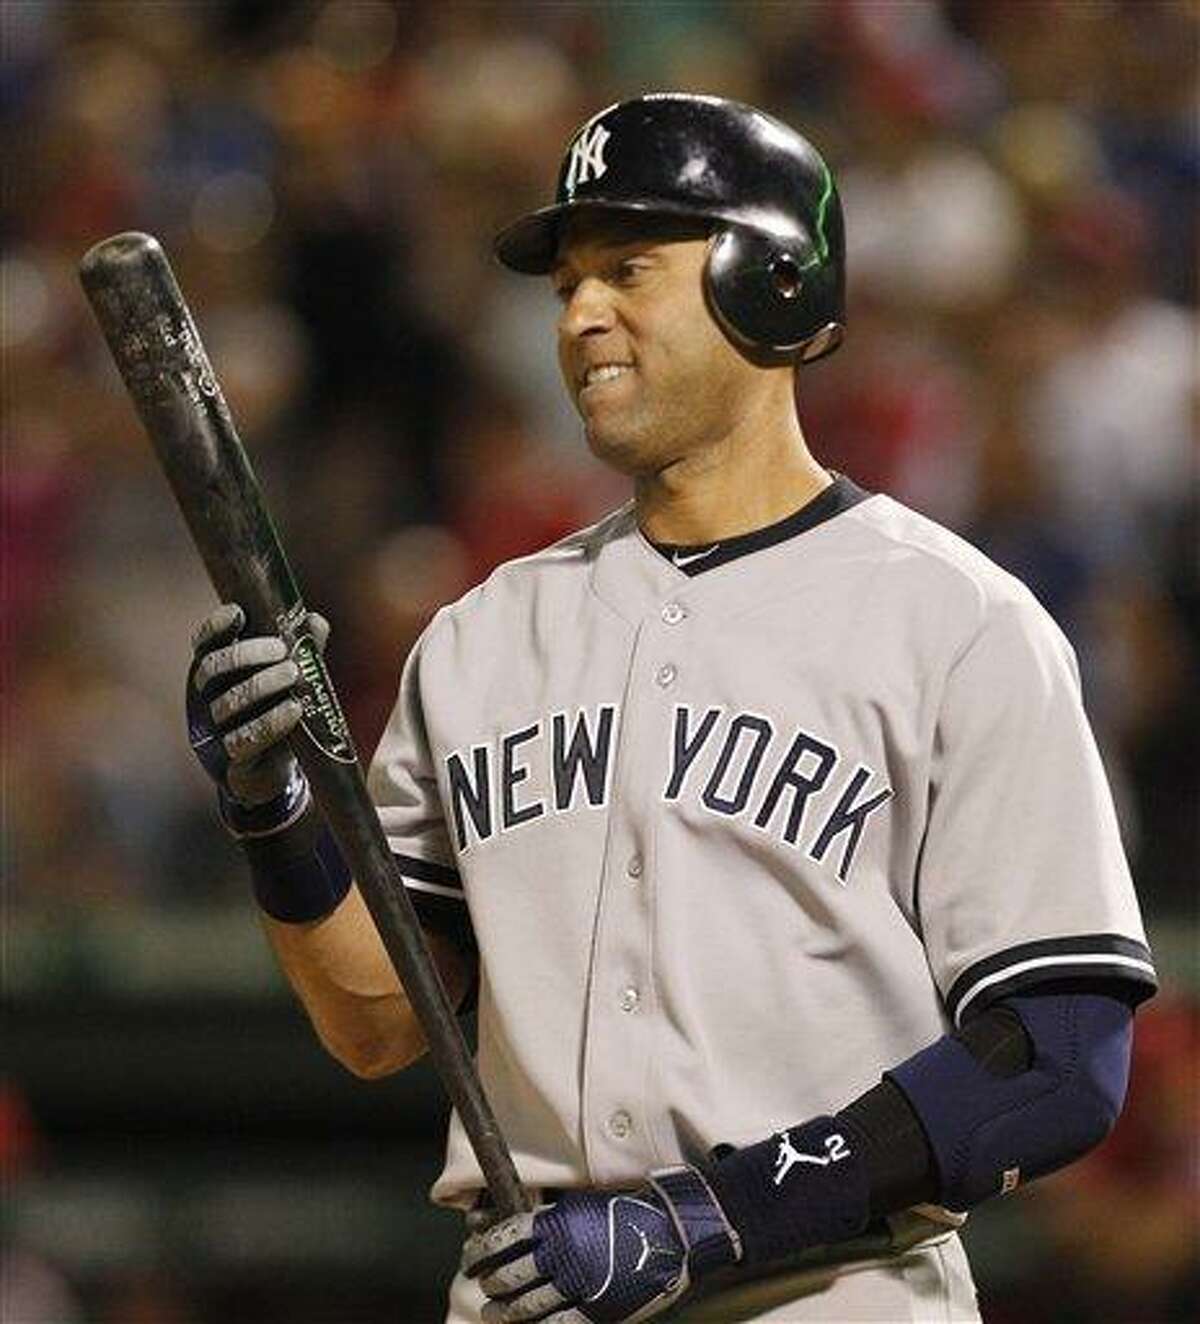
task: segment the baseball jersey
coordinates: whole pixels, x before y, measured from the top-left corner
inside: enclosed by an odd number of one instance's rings
[[[999,996],[1057,976],[1119,980],[1134,999],[1151,992],[1155,979],[1101,761],[1083,709],[1072,648],[1029,590],[962,539],[884,495],[867,495],[840,477],[782,538],[703,570],[696,550],[669,560],[640,533],[632,504],[540,553],[508,564],[433,619],[405,664],[397,704],[371,767],[370,787],[408,888],[426,915],[466,915],[479,947],[478,1059],[481,1078],[526,1184],[553,1187],[629,1184],[655,1166],[702,1159],[716,1143],[747,1144],[814,1114],[833,1112],[879,1081],[881,1074]],[[446,1164],[433,1198],[467,1207],[483,1183],[458,1119],[452,1119]]]

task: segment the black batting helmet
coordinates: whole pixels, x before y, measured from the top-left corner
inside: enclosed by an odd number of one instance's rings
[[[506,227],[494,242],[498,260],[517,272],[542,275],[552,268],[561,224],[574,210],[592,208],[702,219],[715,223],[704,277],[708,299],[718,320],[737,342],[754,349],[809,362],[835,349],[842,339],[844,320],[844,240],[841,207],[832,174],[814,147],[789,126],[753,107],[718,97],[660,92],[614,104],[588,120],[572,137],[559,171],[555,201]]]

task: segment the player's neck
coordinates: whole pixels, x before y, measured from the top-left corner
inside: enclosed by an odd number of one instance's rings
[[[694,452],[665,470],[636,478],[635,491],[639,526],[652,541],[689,546],[714,542],[767,527],[804,506],[833,480],[811,455],[794,417],[788,425],[776,431],[751,431]]]

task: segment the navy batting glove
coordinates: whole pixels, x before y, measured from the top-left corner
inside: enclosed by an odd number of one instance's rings
[[[221,604],[200,624],[193,637],[193,657],[186,683],[186,707],[189,741],[198,760],[217,786],[220,816],[247,854],[256,900],[265,913],[284,923],[304,923],[323,918],[335,909],[350,889],[350,872],[329,830],[312,803],[309,785],[286,739],[302,717],[302,706],[292,690],[300,674],[282,639],[274,636],[242,639],[246,616],[237,604]],[[317,647],[323,651],[329,632],[327,621],[311,612],[307,624]]]
[[[478,1279],[489,1300],[483,1311],[484,1324],[514,1324],[518,1321],[545,1320],[560,1324],[609,1324],[650,1319],[675,1305],[703,1273],[741,1259],[740,1241],[703,1175],[696,1168],[680,1167],[651,1173],[645,1186],[626,1192],[579,1191],[533,1213],[516,1215],[469,1237],[463,1251],[463,1272]]]
[[[227,827],[238,837],[259,837],[283,829],[298,818],[309,802],[308,785],[288,745],[287,737],[301,718],[301,707],[291,690],[300,674],[279,637],[241,638],[246,616],[236,604],[222,604],[201,623],[193,637],[193,658],[186,684],[186,707],[189,741],[200,763],[218,787],[221,816]],[[311,613],[312,632],[322,649],[328,635],[328,623]]]

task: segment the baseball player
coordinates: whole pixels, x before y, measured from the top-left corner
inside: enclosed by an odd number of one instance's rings
[[[684,1320],[977,1319],[973,1282],[955,1230],[973,1206],[1079,1157],[1108,1133],[1124,1101],[1134,1008],[1156,982],[1070,645],[1027,589],[950,531],[820,465],[803,436],[794,404],[799,366],[835,349],[843,335],[844,243],[835,181],[814,147],[784,124],[744,104],[668,93],[613,105],[582,125],[566,149],[554,202],[502,232],[495,252],[512,270],[549,276],[558,296],[561,370],[595,455],[633,479],[634,499],[596,525],[498,571],[434,618],[404,665],[397,704],[369,774],[381,821],[454,999],[478,1001],[479,1071],[537,1211],[489,1224],[483,1178],[455,1119],[434,1199],[472,1214],[449,1320],[630,1321],[675,1309]],[[242,638],[240,609],[223,605],[198,630],[188,696],[193,742],[218,783],[223,818],[246,849],[269,936],[322,1041],[355,1072],[374,1077],[420,1055],[421,1034],[284,738],[297,719],[294,666],[278,638]]]

